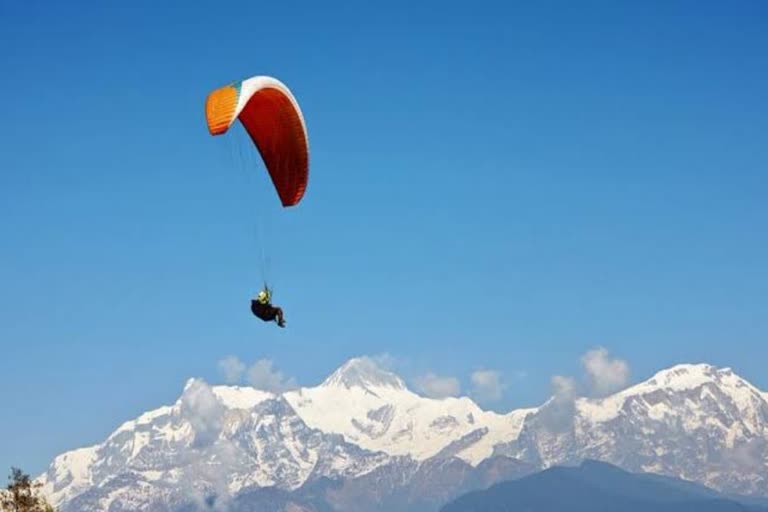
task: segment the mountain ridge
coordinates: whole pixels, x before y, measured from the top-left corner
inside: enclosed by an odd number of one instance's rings
[[[575,512],[601,510],[620,510],[628,512],[643,512],[648,510],[669,511],[695,510],[699,512],[767,512],[768,506],[743,502],[738,499],[722,495],[710,489],[673,478],[659,478],[654,475],[631,473],[609,464],[597,461],[586,460],[576,467],[557,466],[516,480],[498,483],[486,489],[467,493],[441,508],[441,512],[490,512],[496,510],[509,510],[508,506],[513,503],[517,508],[545,512]]]
[[[67,510],[100,510],[108,502],[136,506],[133,492],[147,493],[147,499],[174,503],[185,496],[175,489],[194,489],[201,494],[235,497],[245,492],[272,487],[296,494],[319,479],[343,482],[338,506],[351,506],[345,493],[380,493],[382,477],[393,495],[406,490],[406,475],[422,475],[423,493],[438,501],[450,498],[429,487],[429,481],[449,481],[456,490],[492,483],[509,469],[516,473],[589,459],[605,460],[630,470],[680,476],[725,491],[768,496],[768,405],[763,392],[728,369],[704,364],[676,365],[656,373],[653,377],[606,397],[548,401],[540,407],[514,410],[504,414],[484,410],[468,397],[428,398],[411,391],[399,376],[380,367],[370,358],[354,358],[337,369],[321,385],[273,393],[245,386],[211,386],[199,379],[188,379],[178,400],[123,423],[102,443],[58,455],[40,479],[52,501]]]

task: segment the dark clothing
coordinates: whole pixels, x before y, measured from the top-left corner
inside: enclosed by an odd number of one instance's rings
[[[251,310],[255,316],[265,321],[273,321],[278,317],[279,308],[274,307],[270,304],[263,304],[256,300],[251,300]]]

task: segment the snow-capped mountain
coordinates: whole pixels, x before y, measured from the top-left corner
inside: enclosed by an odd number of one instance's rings
[[[45,492],[65,510],[143,510],[158,500],[182,504],[190,497],[202,499],[215,495],[223,499],[250,488],[278,487],[292,491],[317,476],[339,479],[362,475],[391,459],[385,454],[369,452],[346,442],[338,435],[324,433],[308,427],[283,398],[247,388],[209,387],[200,381],[190,380],[177,404],[152,411],[122,425],[103,444],[67,453],[56,458],[42,479]]]
[[[65,453],[56,458],[41,479],[50,498],[66,512],[142,510],[212,510],[223,505],[234,511],[255,506],[270,510],[389,511],[433,510],[462,492],[553,465],[598,458],[632,470],[653,471],[700,482],[725,491],[768,495],[768,401],[765,394],[729,370],[705,365],[680,365],[661,372],[644,382],[602,399],[554,397],[540,407],[501,414],[483,410],[469,398],[430,399],[410,391],[401,378],[363,357],[347,361],[321,384],[276,395],[244,386],[209,386],[200,380],[190,379],[177,403],[148,412],[122,425],[102,444]]]
[[[341,434],[346,440],[369,450],[380,451],[397,456],[409,456],[421,461],[437,455],[455,455],[475,465],[491,455],[495,443],[516,439],[524,419],[531,410],[519,410],[503,415],[483,410],[469,398],[430,399],[418,395],[409,390],[399,377],[378,367],[369,358],[355,358],[346,363],[317,387],[302,389],[284,394],[286,399],[308,425],[323,431]]]
[[[694,365],[679,365],[658,373],[649,380],[603,399],[579,398],[572,402],[551,400],[528,418],[519,436],[513,442],[496,446],[496,453],[514,457],[542,466],[577,462],[589,458],[610,462],[630,470],[660,473],[698,482],[724,491],[768,495],[768,404],[765,394],[727,368],[720,369],[704,364]]]

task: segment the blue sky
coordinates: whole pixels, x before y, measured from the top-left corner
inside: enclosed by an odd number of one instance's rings
[[[219,383],[216,362],[229,354],[248,362],[266,358],[301,384],[314,384],[351,356],[389,353],[409,379],[428,372],[457,377],[468,390],[470,373],[481,368],[500,371],[508,383],[502,400],[485,405],[502,410],[541,403],[548,395],[553,374],[580,376],[580,355],[597,345],[629,363],[633,382],[676,362],[705,362],[729,367],[768,390],[768,229],[768,66],[767,6],[762,2],[607,2],[388,3],[375,7],[360,3],[228,2],[226,10],[195,2],[108,7],[100,3],[4,3],[0,9],[0,93],[4,99],[0,138],[0,342],[0,470],[14,464],[38,473],[56,453],[102,440],[121,422],[177,398],[187,378],[197,376]],[[307,118],[311,149],[310,185],[300,207],[283,211],[257,158],[247,168],[232,156],[243,134],[211,139],[204,125],[203,101],[210,89],[254,74],[273,74],[293,89]],[[259,323],[250,314],[247,301],[261,283],[259,221],[263,226],[277,302],[287,309],[288,330]]]

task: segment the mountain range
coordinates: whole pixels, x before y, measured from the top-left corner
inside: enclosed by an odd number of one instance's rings
[[[557,395],[538,407],[501,414],[484,410],[468,397],[435,399],[421,396],[408,388],[400,377],[364,357],[348,361],[319,385],[276,394],[241,386],[211,386],[198,379],[190,379],[176,403],[155,409],[121,425],[102,443],[60,454],[39,478],[47,495],[63,512],[120,511],[268,510],[281,511],[384,512],[436,511],[459,495],[507,480],[514,480],[557,465],[574,465],[586,460],[602,460],[633,472],[655,473],[694,482],[731,494],[768,496],[768,396],[729,369],[703,364],[683,364],[661,371],[644,382],[600,399]]]

